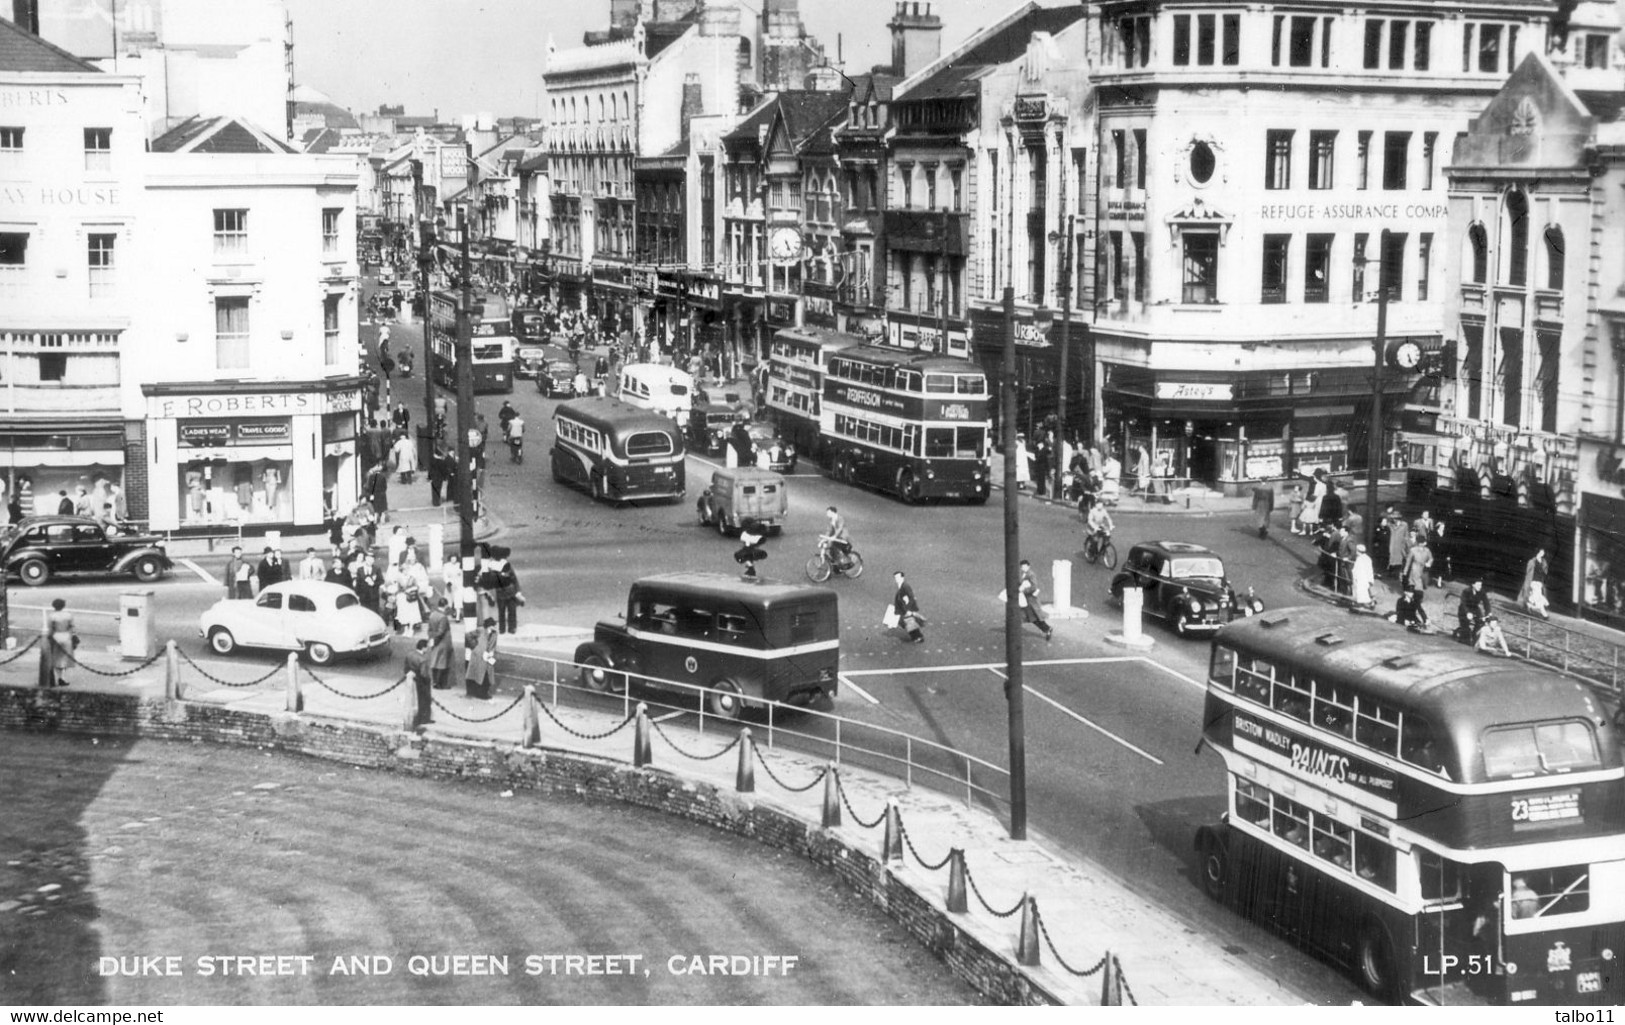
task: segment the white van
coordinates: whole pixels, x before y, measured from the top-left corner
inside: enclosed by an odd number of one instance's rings
[[[674,367],[662,364],[643,363],[623,366],[617,384],[619,400],[630,405],[656,411],[673,418],[686,425],[692,408],[693,386],[691,375]]]

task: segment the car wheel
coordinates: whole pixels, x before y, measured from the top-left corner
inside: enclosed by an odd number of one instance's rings
[[[18,571],[18,575],[25,584],[32,587],[37,587],[46,583],[50,577],[50,569],[44,561],[39,559],[29,559],[20,564]]]
[[[215,627],[209,631],[208,642],[211,649],[214,653],[221,655],[230,655],[235,651],[237,644],[233,635],[228,629],[221,627]]]
[[[621,675],[610,670],[608,658],[602,653],[594,650],[581,658],[580,682],[583,687],[589,690],[601,693],[620,690],[624,687]]]
[[[742,694],[738,686],[729,680],[721,680],[714,683],[711,689],[705,696],[706,709],[715,717],[732,720],[739,718],[743,710],[744,703]]]
[[[133,567],[133,574],[138,581],[145,582],[152,582],[157,580],[162,576],[163,566],[155,556],[147,556],[137,560]]]
[[[1228,884],[1228,855],[1223,843],[1213,834],[1205,834],[1201,854],[1201,882],[1204,893],[1210,898],[1222,904],[1226,899]]]
[[[335,653],[331,646],[323,642],[309,642],[305,647],[305,655],[308,661],[315,665],[327,666],[333,662]]]

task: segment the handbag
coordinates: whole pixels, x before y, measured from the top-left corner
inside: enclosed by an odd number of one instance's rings
[[[888,603],[885,607],[882,620],[883,626],[889,629],[899,626],[900,617],[894,605]]]

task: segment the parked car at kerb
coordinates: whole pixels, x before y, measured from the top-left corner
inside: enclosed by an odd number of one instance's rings
[[[164,548],[164,537],[110,527],[87,517],[68,515],[35,515],[0,529],[0,563],[8,576],[16,577],[29,586],[40,586],[53,577],[84,574],[119,575],[128,574],[143,582],[156,581],[173,567]]]

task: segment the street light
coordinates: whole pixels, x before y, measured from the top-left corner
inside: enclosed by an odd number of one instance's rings
[[[1365,541],[1369,549],[1374,551],[1378,509],[1378,481],[1383,449],[1382,441],[1383,429],[1382,409],[1386,352],[1386,332],[1389,291],[1386,279],[1386,267],[1380,257],[1387,252],[1389,229],[1382,229],[1378,245],[1379,259],[1373,262],[1362,253],[1355,256],[1355,266],[1363,270],[1374,262],[1377,267],[1377,283],[1378,305],[1376,333],[1373,345],[1373,390],[1368,442],[1368,490],[1366,506]]]

